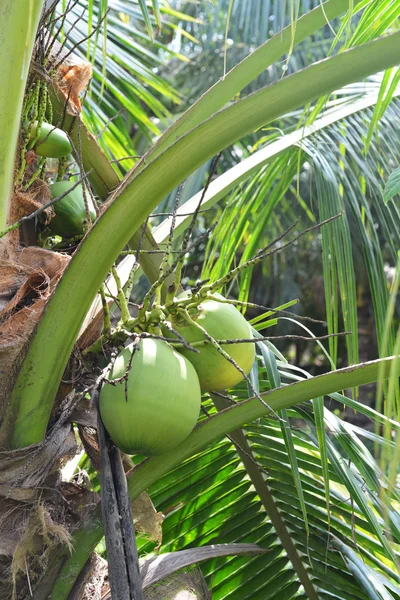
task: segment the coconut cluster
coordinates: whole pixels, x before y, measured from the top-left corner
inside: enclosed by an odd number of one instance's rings
[[[86,201],[82,185],[70,179],[63,179],[50,185],[50,192],[52,200],[59,198],[53,205],[53,213],[48,224],[50,230],[64,239],[72,238],[83,234],[88,223],[88,214],[93,222],[96,218],[96,211],[89,193]],[[34,121],[25,125],[24,130],[27,137],[25,160],[29,153],[41,158],[64,159],[72,153],[72,147],[68,137],[64,131],[55,127],[51,123]]]
[[[171,328],[177,332],[196,352],[181,344],[175,347],[163,340],[149,338],[141,339],[138,344],[127,346],[118,356],[100,393],[100,411],[103,422],[114,443],[127,454],[141,453],[148,455],[162,454],[181,444],[193,429],[198,419],[201,403],[201,392],[216,391],[233,387],[249,373],[255,360],[254,343],[229,343],[219,345],[218,340],[239,340],[252,338],[251,327],[240,312],[220,295],[214,294],[212,298],[207,298],[191,311],[190,322],[173,315],[161,326],[165,337],[171,338]],[[185,292],[177,298],[178,302],[189,298]]]

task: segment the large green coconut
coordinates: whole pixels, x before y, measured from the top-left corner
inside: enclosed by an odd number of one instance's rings
[[[50,185],[50,191],[53,199],[60,196],[71,190],[67,195],[53,205],[55,215],[51,220],[48,227],[55,233],[64,238],[70,238],[82,234],[84,230],[84,226],[87,221],[87,218],[82,186],[80,184],[76,186],[75,182],[71,181],[60,181]],[[96,215],[91,199],[88,193],[87,197],[91,219],[95,221]]]
[[[206,299],[198,307],[198,313],[191,314],[191,318],[204,328],[208,334],[216,340],[247,339],[252,339],[253,337],[250,325],[239,311],[231,304],[225,304],[212,299]],[[207,341],[204,346],[198,346],[199,355],[183,347],[178,350],[191,361],[197,372],[202,390],[207,391],[231,388],[243,379],[243,374]],[[220,347],[236,362],[246,375],[250,372],[255,359],[255,343],[239,343],[237,344],[224,344]],[[180,319],[172,322],[172,326],[190,343],[207,339],[203,332],[194,325],[186,325]],[[220,294],[214,294],[214,298],[225,299]],[[187,298],[187,292],[181,295],[177,298]]]
[[[127,397],[125,393],[125,381],[113,385],[104,383],[100,395],[100,413],[105,426],[115,445],[128,454],[141,453],[147,455],[161,454],[170,450],[182,442],[190,434],[196,423],[199,415],[201,398],[200,386],[196,372],[190,362],[164,341],[152,339],[142,339],[134,354],[127,381]],[[109,376],[111,380],[123,377],[127,370],[133,347],[133,343],[120,353]]]

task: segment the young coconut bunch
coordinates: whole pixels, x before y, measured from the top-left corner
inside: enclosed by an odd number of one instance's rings
[[[22,111],[22,117],[19,152],[19,163],[16,181],[26,191],[38,177],[44,177],[47,158],[64,159],[72,152],[72,146],[66,133],[52,124],[53,116],[53,110],[48,89],[48,80],[51,80],[45,69],[45,62],[41,68],[35,61],[36,69],[31,71],[28,83],[27,90]],[[36,58],[43,54],[37,47]],[[34,169],[26,169],[32,164]]]
[[[59,82],[58,71],[63,58],[60,54],[62,49],[56,49],[56,37],[62,26],[52,36],[51,29],[55,28],[57,20],[53,19],[51,10],[43,19],[36,41],[31,70],[29,74],[22,112],[16,182],[16,191],[28,193],[38,179],[49,186],[51,201],[43,210],[51,206],[52,210],[39,223],[39,242],[48,247],[55,248],[50,236],[55,234],[61,239],[61,247],[71,246],[71,238],[78,242],[96,217],[96,203],[90,188],[86,183],[87,174],[83,171],[80,149],[74,147],[69,136],[60,127],[64,126],[62,122],[53,123],[54,118],[51,96],[49,89],[55,81]],[[65,100],[63,118],[68,111],[71,89]],[[78,186],[76,174],[71,177],[70,172],[78,167],[80,179]],[[39,210],[34,216],[40,215]],[[60,244],[58,238],[55,243]]]
[[[172,449],[183,441],[193,430],[200,412],[202,391],[219,390],[232,387],[247,376],[255,359],[254,343],[230,345],[228,351],[217,342],[221,334],[251,338],[251,328],[239,311],[231,304],[223,304],[211,298],[194,297],[191,292],[187,292],[174,299],[170,305],[154,305],[144,312],[143,306],[136,318],[122,319],[111,335],[115,339],[135,337],[117,356],[104,381],[100,394],[100,411],[103,422],[111,438],[120,449],[129,454],[140,453],[147,455],[160,454]],[[224,299],[219,295],[214,298]]]
[[[137,316],[131,317],[128,301],[115,267],[111,270],[118,290],[116,300],[121,311],[121,317],[116,327],[112,329],[106,293],[101,289],[105,319],[103,336],[84,352],[102,352],[111,346],[116,357],[110,364],[100,392],[100,413],[104,424],[112,440],[120,449],[129,454],[140,453],[147,455],[164,453],[183,442],[193,429],[198,419],[202,392],[227,390],[246,379],[253,394],[263,402],[248,377],[256,357],[255,344],[261,338],[253,338],[251,326],[234,304],[246,305],[223,297],[218,291],[249,266],[256,264],[272,253],[280,252],[287,244],[271,250],[271,245],[261,251],[253,258],[240,265],[216,282],[200,282],[193,288],[180,292],[180,280],[184,257],[204,236],[195,242],[189,243],[190,232],[185,237],[182,249],[176,258],[171,249],[172,231],[157,281],[151,286],[137,312]],[[175,273],[175,282],[169,286],[164,302],[161,299],[164,282]],[[118,354],[118,347],[128,343]]]
[[[112,329],[105,291],[100,289],[104,311],[104,334],[87,352],[99,351],[111,343],[114,349],[128,340],[134,338],[118,355],[110,366],[100,393],[100,413],[104,424],[114,443],[126,453],[160,454],[177,446],[189,435],[196,423],[200,412],[202,391],[231,387],[247,376],[255,359],[254,343],[222,348],[217,340],[221,337],[251,338],[251,328],[239,311],[233,306],[216,302],[201,286],[175,296],[175,290],[180,290],[180,279],[185,255],[196,244],[190,244],[190,238],[197,215],[197,210],[176,259],[172,250],[174,227],[173,221],[164,257],[159,268],[159,276],[146,295],[136,317],[130,316],[127,299],[115,268],[111,270],[117,286],[118,302],[122,316],[116,327]],[[175,282],[170,288],[163,304],[161,300],[164,281],[175,272]],[[203,347],[195,348],[191,341]],[[221,295],[214,296],[223,300]]]
[[[129,292],[125,294],[116,268],[111,269],[117,288],[117,297],[110,295],[119,307],[122,315],[116,326],[112,327],[105,289],[100,290],[104,312],[104,334],[84,352],[99,352],[111,347],[116,357],[110,364],[100,392],[100,413],[104,424],[114,443],[126,453],[160,454],[172,449],[184,441],[196,424],[200,409],[201,393],[229,389],[246,379],[251,393],[265,405],[248,376],[256,359],[255,344],[265,338],[253,337],[252,328],[236,306],[245,307],[250,304],[227,299],[219,291],[246,269],[262,261],[265,257],[282,251],[299,237],[324,224],[310,227],[286,243],[273,247],[295,227],[296,223],[265,248],[215,282],[204,281],[183,292],[181,288],[181,274],[186,255],[210,234],[211,228],[195,241],[190,240],[202,202],[201,198],[182,243],[182,250],[173,252],[172,247],[178,198],[173,211],[170,233],[159,270],[159,276],[146,294],[134,318],[129,311]],[[137,260],[141,251],[140,247],[135,253]],[[163,290],[168,280],[168,284],[164,299]]]
[[[255,359],[255,344],[258,339],[253,339],[251,327],[233,303],[215,291],[237,276],[238,272],[259,261],[265,256],[261,253],[213,284],[205,283],[175,296],[168,294],[165,303],[160,302],[162,283],[183,261],[181,254],[167,269],[162,268],[160,276],[146,295],[136,317],[130,315],[127,301],[115,269],[113,273],[117,284],[119,305],[121,309],[121,318],[115,329],[111,328],[106,296],[102,289],[103,306],[107,315],[103,337],[84,352],[100,351],[111,344],[115,348],[133,338],[110,365],[100,392],[100,413],[104,424],[112,440],[120,449],[129,454],[140,453],[147,455],[164,453],[184,441],[196,424],[200,410],[202,392],[224,390],[246,379],[254,395],[258,396],[248,376]]]

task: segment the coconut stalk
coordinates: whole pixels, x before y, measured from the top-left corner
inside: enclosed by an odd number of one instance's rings
[[[2,84],[0,92],[0,231],[5,228],[13,185],[14,175],[14,169],[22,109],[25,90],[36,33],[45,0],[2,0],[0,4],[0,21],[1,25],[0,38],[0,71],[2,75]]]

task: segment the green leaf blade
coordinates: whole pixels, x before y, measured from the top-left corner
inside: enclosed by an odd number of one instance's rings
[[[400,167],[393,171],[390,175],[388,179],[383,193],[383,198],[386,205],[395,195],[400,194]]]

